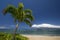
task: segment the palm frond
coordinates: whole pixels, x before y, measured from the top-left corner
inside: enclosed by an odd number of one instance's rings
[[[13,14],[17,12],[15,7],[11,5],[7,5],[9,6],[7,7],[3,10],[4,15],[6,15],[8,13],[13,13]]]
[[[34,18],[33,18],[32,14],[32,10],[28,9],[24,10],[24,6],[23,3],[19,3],[18,6],[18,8],[13,7],[15,6],[10,5],[3,10],[3,14],[6,15],[8,13],[10,13],[12,17],[13,17],[15,22],[18,22],[16,21],[20,22],[24,22],[30,26],[32,25],[31,20],[32,22]]]
[[[27,19],[23,21],[25,22],[25,23],[31,27],[32,25],[32,23],[28,20]]]
[[[23,3],[19,3],[18,6],[18,8],[24,8],[24,7]]]
[[[21,13],[22,12],[24,7],[23,3],[19,3],[18,6],[18,12]]]
[[[32,21],[34,20],[33,16],[31,15],[26,15],[26,19],[27,18]]]
[[[32,11],[33,10],[28,9],[24,10],[25,13],[29,15],[33,14],[32,13]]]

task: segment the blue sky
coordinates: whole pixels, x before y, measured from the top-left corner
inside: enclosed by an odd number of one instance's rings
[[[33,11],[33,15],[35,19],[33,22],[33,24],[43,24],[43,23],[55,25],[60,25],[60,0],[0,0],[0,26],[9,26],[14,25],[15,26],[14,22],[12,17],[8,14],[5,16],[4,17],[2,11],[6,6],[7,8],[7,5],[11,4],[17,7],[19,2],[23,2],[26,9],[28,8],[32,10]],[[21,26],[24,26],[22,25],[27,26],[26,24],[22,23]]]

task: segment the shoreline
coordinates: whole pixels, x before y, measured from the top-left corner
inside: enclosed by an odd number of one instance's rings
[[[28,38],[30,39],[28,40],[60,40],[60,36],[48,36],[36,35],[23,35],[22,33],[22,36],[24,36]]]
[[[60,37],[60,35],[43,35],[31,34],[20,34],[23,35],[27,35],[38,36],[55,36]]]

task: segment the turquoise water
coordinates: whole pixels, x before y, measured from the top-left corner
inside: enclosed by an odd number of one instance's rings
[[[17,33],[24,34],[37,35],[45,35],[56,36],[60,36],[60,29],[58,28],[34,28],[30,29],[18,30]],[[0,29],[0,33],[1,32],[13,33],[13,30],[15,29]]]

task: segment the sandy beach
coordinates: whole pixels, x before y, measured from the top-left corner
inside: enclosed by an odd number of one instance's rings
[[[60,36],[47,36],[35,35],[22,35],[29,38],[29,40],[60,40]]]

